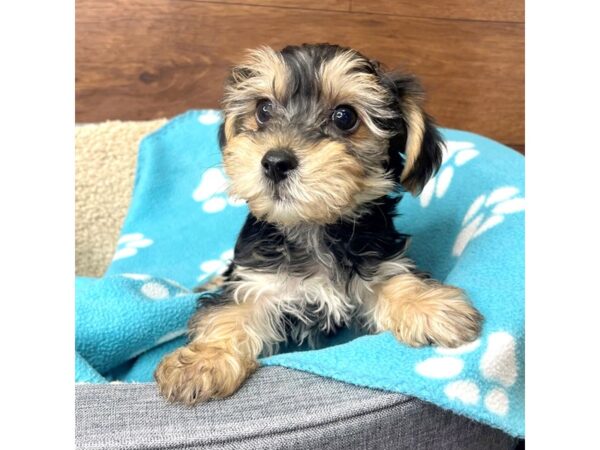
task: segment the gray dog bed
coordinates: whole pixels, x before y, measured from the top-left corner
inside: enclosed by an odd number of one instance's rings
[[[76,386],[76,440],[78,449],[311,449],[411,449],[477,450],[514,449],[519,442],[503,432],[473,421],[412,397],[355,386],[310,374],[280,367],[262,367],[233,397],[190,407],[169,404],[160,398],[155,384],[80,384]]]

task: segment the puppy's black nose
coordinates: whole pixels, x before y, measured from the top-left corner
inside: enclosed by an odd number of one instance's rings
[[[283,149],[275,149],[267,152],[263,157],[261,162],[265,175],[271,180],[276,183],[286,178],[289,172],[296,168],[299,162],[291,150]]]

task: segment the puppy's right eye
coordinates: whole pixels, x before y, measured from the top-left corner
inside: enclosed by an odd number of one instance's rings
[[[345,132],[350,132],[354,130],[358,122],[358,116],[355,110],[351,106],[343,105],[338,107],[334,110],[332,114],[331,119],[337,128]]]
[[[259,124],[262,125],[266,124],[272,117],[273,113],[273,103],[269,100],[262,100],[258,102],[256,110],[256,119]]]

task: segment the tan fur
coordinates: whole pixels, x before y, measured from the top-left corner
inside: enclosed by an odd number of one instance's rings
[[[194,292],[205,292],[215,290],[223,286],[225,279],[226,278],[220,275],[216,276],[210,280],[203,284],[193,289]]]
[[[286,92],[287,86],[287,69],[281,56],[270,47],[264,46],[256,50],[251,50],[242,66],[251,70],[256,74],[260,75],[253,77],[252,87],[263,92],[272,91],[273,96],[277,99],[283,98]]]
[[[423,138],[425,127],[423,113],[420,107],[411,99],[405,99],[405,112],[408,131],[406,146],[406,159],[404,168],[401,177],[401,182],[404,183],[404,187],[414,194],[419,194],[419,186],[407,185],[405,182],[407,177],[413,168],[422,147]]]
[[[224,130],[225,136],[227,140],[232,140],[235,135],[235,122],[234,117],[230,115],[231,116],[226,116],[224,120]]]
[[[237,302],[252,303],[259,312],[263,320],[254,324],[263,341],[263,353],[270,354],[277,348],[277,344],[287,339],[283,318],[284,316],[297,318],[299,323],[290,330],[293,340],[299,343],[306,340],[311,344],[315,343],[311,331],[303,326],[309,324],[305,314],[308,308],[316,313],[323,312],[317,331],[328,333],[338,327],[350,325],[352,314],[356,307],[357,300],[347,295],[344,282],[336,271],[336,266],[332,256],[320,243],[318,236],[311,236],[311,230],[305,230],[303,238],[306,246],[312,247],[309,251],[314,259],[314,271],[308,276],[294,276],[285,272],[277,273],[263,273],[244,267],[237,267],[234,274],[236,280],[229,283],[233,291],[232,298]],[[317,241],[312,244],[308,241]]]
[[[404,170],[402,174],[401,181],[404,181],[407,175],[412,169],[419,154],[423,138],[424,130],[424,121],[423,114],[419,107],[413,102],[410,100],[405,100],[406,118],[408,125],[408,133],[406,147],[406,160]]]
[[[178,402],[191,405],[214,398],[221,398],[226,397],[234,393],[248,376],[257,368],[257,362],[249,358],[240,357],[237,353],[233,341],[229,340],[210,345],[200,341],[194,342],[173,352],[162,360],[155,373],[155,378],[158,384],[161,395],[171,402]]]
[[[332,223],[341,217],[357,213],[357,206],[386,194],[393,188],[393,181],[384,178],[382,172],[367,176],[363,167],[357,159],[349,154],[342,143],[324,140],[317,145],[302,147],[302,141],[293,137],[270,134],[252,137],[243,134],[230,139],[224,150],[224,168],[231,180],[230,189],[231,195],[246,199],[251,210],[258,217],[283,225],[292,225],[301,221],[317,224]],[[266,184],[262,172],[261,159],[270,148],[293,147],[299,162],[298,169],[280,190],[279,195],[283,201],[277,200]]]
[[[383,139],[378,139],[374,137],[373,133],[369,129],[369,128],[362,123],[360,123],[357,128],[348,138],[359,145],[363,143],[370,143],[374,150],[380,151],[382,144],[387,141]],[[371,144],[371,141],[375,141],[375,144]]]
[[[443,285],[434,280],[421,278],[411,273],[394,276],[375,288],[376,296],[374,304],[366,314],[367,320],[375,331],[392,331],[399,340],[411,346],[418,346],[436,344],[446,347],[455,347],[475,339],[480,331],[482,317],[477,310],[472,307],[461,289],[451,286]]]
[[[162,360],[155,373],[155,377],[162,395],[170,401],[183,403],[191,405],[212,398],[220,398],[228,396],[235,392],[244,380],[258,367],[257,358],[262,348],[262,337],[257,334],[253,325],[262,322],[254,316],[255,309],[249,304],[232,304],[210,311],[201,310],[191,321],[190,328],[193,338],[190,344],[175,351]]]
[[[286,94],[287,80],[287,69],[281,55],[266,46],[257,50],[251,51],[244,62],[232,70],[232,82],[225,85],[224,106],[228,113],[230,119],[254,113],[255,102],[263,98],[268,98],[274,101],[281,101]],[[232,120],[228,130],[226,126],[227,138],[234,136],[231,128]]]
[[[286,95],[287,68],[280,55],[267,47],[250,54],[249,59],[233,70],[233,81],[227,86],[224,105],[227,112],[224,126],[226,142],[223,152],[224,168],[231,180],[230,194],[248,201],[249,206],[256,217],[286,226],[293,226],[299,223],[330,224],[341,218],[353,219],[362,213],[361,206],[392,191],[394,187],[392,176],[385,173],[381,165],[372,163],[386,157],[387,132],[379,129],[370,118],[373,113],[388,110],[383,106],[390,101],[388,94],[374,75],[355,71],[361,66],[369,65],[367,60],[358,57],[354,51],[342,51],[330,61],[324,64],[317,75],[322,87],[324,104],[332,109],[339,104],[350,104],[357,110],[362,122],[350,138],[356,150],[354,156],[342,142],[336,142],[325,139],[317,145],[305,143],[301,135],[295,134],[293,129],[285,132],[274,130],[258,134],[253,132],[257,129],[255,117],[256,101],[262,98],[272,99],[274,109],[282,108],[279,101]],[[261,160],[265,153],[274,148],[292,148],[299,161],[298,169],[274,192],[262,173]],[[234,124],[241,128],[236,131]]]
[[[357,57],[355,52],[349,50],[341,52],[330,61],[326,62],[321,69],[320,74],[321,87],[325,100],[332,108],[344,104],[351,104],[357,111],[361,119],[366,122],[373,132],[383,137],[388,135],[381,130],[371,121],[370,116],[376,112],[380,114],[386,110],[385,106],[390,99],[388,94],[378,81],[375,75],[355,70],[368,65],[368,61]]]
[[[366,122],[374,135],[382,137],[386,137],[369,118],[370,113],[384,109],[384,105],[390,100],[387,93],[378,82],[375,75],[359,72],[354,70],[366,64],[365,60],[356,57],[355,51],[344,51],[322,67],[321,74],[321,84],[324,95],[332,106],[343,104],[352,104],[357,110],[362,120]],[[425,124],[424,114],[420,106],[423,98],[419,93],[403,99],[405,119],[407,124],[406,161],[401,177],[401,182],[405,182],[414,166],[422,147]],[[404,184],[406,188],[414,194],[419,194],[420,186]]]

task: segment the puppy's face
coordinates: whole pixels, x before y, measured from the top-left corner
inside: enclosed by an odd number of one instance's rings
[[[426,114],[421,110],[421,89],[414,78],[404,75],[383,73],[378,65],[352,50],[329,45],[306,45],[301,47],[288,47],[277,53],[268,47],[251,52],[245,62],[233,69],[226,86],[224,101],[225,118],[220,135],[225,169],[231,180],[231,194],[247,200],[252,213],[260,219],[286,226],[302,223],[330,224],[340,219],[351,219],[360,215],[370,203],[394,190],[400,184],[417,194],[439,166],[441,159],[441,139]]]

